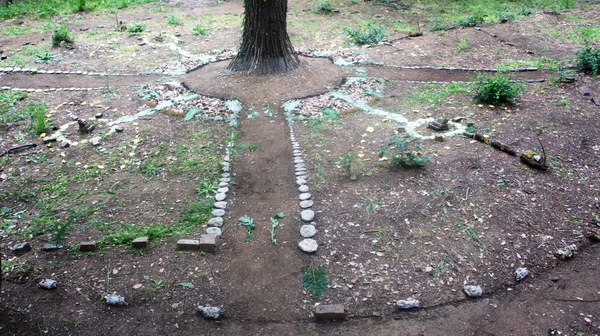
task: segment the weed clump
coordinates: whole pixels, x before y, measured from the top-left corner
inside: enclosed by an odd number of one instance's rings
[[[171,15],[167,17],[167,24],[172,25],[181,25],[182,23],[181,19],[174,15]]]
[[[585,47],[576,51],[577,58],[576,65],[578,69],[586,73],[592,74],[594,77],[600,73],[600,47],[594,48],[590,45],[586,45]]]
[[[379,158],[387,157],[394,166],[406,168],[417,168],[425,166],[427,162],[431,160],[429,156],[423,153],[423,146],[418,144],[412,144],[411,142],[400,139],[397,135],[393,135],[386,146],[381,146],[379,154]]]
[[[325,291],[328,287],[328,280],[327,271],[326,267],[322,265],[316,267],[312,265],[308,266],[301,267],[303,284],[305,289],[311,292],[311,293],[316,300],[320,300]]]
[[[52,35],[52,46],[55,47],[61,47],[68,43],[72,43],[75,41],[74,40],[69,29],[67,25],[62,24],[55,29]]]
[[[371,22],[369,22],[361,28],[354,29],[352,28],[345,28],[343,32],[350,37],[352,43],[359,45],[371,45],[378,44],[384,37],[384,30],[385,26],[381,25],[378,26]]]
[[[510,77],[504,76],[499,73],[493,76],[479,76],[478,80],[475,84],[474,92],[473,96],[476,101],[489,104],[502,104],[511,103],[520,93],[524,88],[523,84],[513,82]]]
[[[205,36],[210,34],[210,29],[203,26],[204,25],[198,24],[193,29],[193,33],[194,35],[198,35]]]
[[[432,22],[428,27],[429,30],[434,31],[441,31],[448,30],[454,28],[454,26],[450,24],[446,23],[436,22]]]
[[[128,27],[127,30],[130,33],[140,33],[146,30],[146,25],[142,23],[136,23],[138,24],[133,24]]]
[[[35,135],[39,135],[45,132],[48,128],[48,123],[46,119],[46,114],[48,110],[47,106],[44,104],[27,103],[26,108],[27,112],[31,117],[31,121],[30,128]]]
[[[457,24],[462,27],[474,27],[484,22],[484,20],[483,16],[475,14],[476,15],[471,15],[457,21]]]
[[[327,0],[322,0],[322,1],[315,5],[311,10],[313,13],[318,14],[329,14],[335,11],[335,9],[333,5]]]

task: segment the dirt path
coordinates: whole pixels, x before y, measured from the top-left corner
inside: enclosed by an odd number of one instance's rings
[[[47,88],[99,88],[113,86],[127,86],[138,85],[146,83],[151,83],[162,78],[161,76],[96,76],[69,74],[35,74],[18,72],[16,73],[7,73],[0,77],[0,86],[6,86],[18,88],[49,89]]]
[[[301,223],[298,217],[299,210],[292,161],[292,151],[287,123],[280,107],[282,102],[289,99],[325,92],[341,82],[342,72],[325,59],[305,59],[306,68],[283,75],[257,76],[231,74],[224,70],[227,62],[214,63],[182,77],[184,82],[197,93],[224,98],[237,97],[246,106],[240,118],[240,136],[237,143],[258,146],[259,150],[239,149],[233,163],[235,184],[232,189],[229,215],[220,252],[227,255],[221,274],[221,288],[226,297],[224,304],[227,316],[237,321],[247,321],[253,323],[294,321],[311,316],[303,302],[302,285],[300,277],[300,268],[309,263],[311,257],[302,253],[297,247]],[[270,217],[282,211],[286,216],[276,230],[277,245],[273,244],[268,230],[271,226]],[[237,220],[244,215],[252,216],[256,225],[250,242],[246,242],[246,229]],[[246,118],[250,104],[258,113],[258,118]],[[276,115],[270,118],[264,115],[263,107],[267,104]]]

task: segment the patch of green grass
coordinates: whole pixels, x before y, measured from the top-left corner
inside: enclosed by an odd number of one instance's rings
[[[329,14],[334,12],[335,11],[335,7],[333,6],[329,0],[321,0],[321,1],[314,5],[310,12],[312,12],[316,14]]]
[[[46,115],[48,111],[48,108],[46,104],[29,103],[24,107],[27,111],[26,113],[31,116],[31,120],[30,127],[31,131],[36,135],[41,135],[39,134],[45,133],[49,126],[46,119]]]
[[[469,88],[468,84],[458,83],[442,84],[432,83],[430,84],[426,84],[410,92],[407,96],[402,98],[401,102],[404,106],[404,108],[420,108],[426,105],[433,106],[441,104],[454,104],[458,102],[451,97],[460,94],[469,94]]]
[[[328,281],[327,268],[323,265],[317,266],[317,267],[310,265],[301,268],[302,273],[301,275],[303,283],[304,288],[310,292],[317,301],[321,299],[325,291],[329,286]]]
[[[187,228],[183,228],[177,225],[168,225],[160,223],[144,224],[133,224],[122,222],[117,222],[110,225],[111,228],[108,233],[99,240],[99,245],[125,245],[130,244],[132,240],[138,237],[146,236],[150,239],[160,239],[168,236],[175,232],[187,233],[192,229]]]
[[[142,23],[134,23],[136,24],[132,24],[127,27],[127,31],[130,33],[140,33],[145,31],[146,29],[146,24]]]
[[[463,27],[474,27],[484,22],[484,18],[482,15],[478,14],[473,14],[475,15],[470,15],[461,19],[456,22],[457,25]]]
[[[467,37],[461,37],[457,45],[457,50],[459,53],[463,53],[470,49],[471,47],[470,39]]]
[[[182,23],[181,19],[174,15],[169,15],[166,20],[167,24],[172,25],[181,25]]]
[[[13,3],[5,7],[0,7],[0,19],[6,19],[14,17],[34,16],[35,17],[51,17],[57,15],[68,14],[84,10],[86,11],[95,10],[117,8],[122,9],[133,5],[156,2],[159,0],[15,0]]]
[[[384,32],[385,26],[381,25],[376,25],[372,22],[368,22],[360,28],[344,28],[344,33],[350,37],[350,41],[354,44],[359,45],[374,45],[379,43],[384,37]]]
[[[2,90],[0,93],[0,126],[4,126],[9,123],[21,120],[29,117],[28,110],[23,108],[18,108],[18,102],[26,98],[28,93],[22,92],[15,92],[8,90]]]
[[[505,104],[512,103],[515,98],[517,97],[524,88],[523,84],[512,81],[510,76],[499,73],[498,74],[491,76],[478,75],[478,79],[474,86],[473,98],[478,102],[490,104]]]
[[[207,222],[211,215],[211,211],[213,210],[213,198],[208,198],[203,200],[193,202],[187,205],[187,206],[178,222],[185,230],[192,228],[198,225],[201,225]]]
[[[193,29],[193,34],[195,35],[206,36],[210,35],[210,29],[207,27],[201,24],[197,24]]]
[[[52,35],[52,46],[55,47],[63,46],[68,43],[73,43],[74,39],[67,25],[63,24],[56,27]]]

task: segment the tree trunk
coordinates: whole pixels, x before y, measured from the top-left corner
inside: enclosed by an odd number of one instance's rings
[[[244,25],[241,45],[237,55],[228,66],[229,70],[238,71],[252,72],[263,74],[288,71],[298,67],[300,62],[294,51],[286,29],[287,0],[245,0],[245,10]]]
[[[9,0],[0,0],[0,6],[3,7],[7,7],[9,3]]]

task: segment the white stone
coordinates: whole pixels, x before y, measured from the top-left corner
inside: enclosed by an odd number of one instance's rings
[[[307,238],[299,242],[298,246],[303,252],[310,253],[316,252],[318,248],[318,244],[316,240]]]
[[[315,225],[305,224],[307,225],[303,225],[300,230],[300,234],[305,238],[309,238],[313,237],[316,233],[316,228],[313,226]]]
[[[304,210],[302,211],[301,212],[301,219],[305,222],[309,222],[313,220],[315,216],[315,214],[313,210]]]

